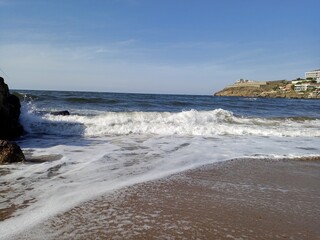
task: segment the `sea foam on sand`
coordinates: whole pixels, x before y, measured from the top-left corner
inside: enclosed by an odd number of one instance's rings
[[[320,136],[318,120],[314,119],[299,119],[291,118],[285,120],[256,118],[247,118],[234,116],[232,112],[221,109],[210,111],[186,111],[177,113],[161,112],[106,112],[94,115],[53,116],[49,114],[40,115],[31,110],[25,111],[21,119],[32,137],[20,140],[20,144],[24,150],[30,152],[33,158],[44,155],[58,155],[63,157],[55,161],[50,161],[39,164],[9,165],[0,167],[7,173],[1,176],[1,192],[5,193],[3,203],[4,207],[17,206],[17,210],[12,217],[0,222],[1,234],[0,238],[5,239],[13,234],[25,231],[54,216],[91,199],[127,186],[165,177],[177,173],[204,165],[237,158],[266,159],[295,158],[305,156],[315,156],[319,154]]]
[[[217,164],[207,165],[194,170],[187,171],[164,179],[142,183],[113,192],[82,204],[41,224],[34,228],[19,235],[18,238],[37,239],[137,239],[243,239],[276,239],[280,238],[297,239],[317,239],[320,233],[318,225],[320,210],[318,202],[320,195],[319,181],[320,161],[298,161],[291,159],[284,160],[252,159],[238,159]]]

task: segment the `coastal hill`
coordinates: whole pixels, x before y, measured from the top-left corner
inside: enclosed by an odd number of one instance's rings
[[[225,96],[248,97],[256,97],[279,98],[316,98],[320,99],[320,90],[317,85],[319,85],[318,83],[311,81],[308,82],[308,87],[304,90],[298,89],[298,86],[305,84],[307,84],[305,79],[289,81],[287,80],[283,80],[260,82],[240,79],[235,83],[226,87],[222,90],[214,94],[214,96]]]

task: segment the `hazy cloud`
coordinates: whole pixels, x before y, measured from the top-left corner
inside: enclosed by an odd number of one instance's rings
[[[137,92],[210,94],[233,82],[241,77],[259,79],[259,75],[263,72],[263,78],[280,78],[287,75],[286,70],[280,70],[285,65],[273,64],[265,65],[265,63],[258,65],[254,63],[242,64],[240,62],[258,55],[262,51],[243,52],[213,61],[202,62],[168,63],[159,59],[141,58],[140,56],[135,56],[136,49],[132,48],[128,54],[128,46],[114,43],[106,46],[86,46],[64,47],[47,44],[5,44],[0,46],[1,57],[0,66],[9,76],[11,88],[77,90],[92,90],[120,92]],[[294,64],[285,68],[298,68]],[[110,56],[100,56],[105,54]],[[234,61],[238,61],[235,66]],[[147,49],[143,51],[152,51]]]

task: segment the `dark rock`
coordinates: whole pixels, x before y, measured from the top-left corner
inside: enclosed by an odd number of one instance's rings
[[[26,160],[27,162],[36,163],[50,162],[60,160],[63,156],[64,155],[56,154],[53,154],[49,155],[44,155],[33,157],[35,156],[30,156],[26,155]]]
[[[0,164],[5,163],[9,163],[25,161],[25,157],[19,146],[6,140],[11,139],[20,137],[23,134],[24,130],[22,126],[19,121],[21,104],[19,99],[17,96],[10,94],[9,89],[7,85],[2,77],[0,77],[0,139],[6,139],[4,140],[0,140]]]
[[[51,112],[52,115],[55,115],[68,116],[70,115],[70,112],[66,110],[63,111]]]
[[[21,162],[25,161],[25,157],[22,151],[18,145],[14,143],[4,140],[0,140],[0,164],[9,163]]]
[[[20,109],[21,107],[19,98],[16,96],[12,94],[10,94],[9,89],[7,85],[2,77],[0,77],[0,139],[12,139],[20,137],[24,132],[23,126],[19,123]]]

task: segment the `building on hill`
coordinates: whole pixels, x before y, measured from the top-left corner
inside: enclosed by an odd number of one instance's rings
[[[237,83],[252,83],[255,81],[251,80],[244,79],[240,79],[235,82]]]
[[[293,80],[290,82],[294,85],[299,84],[306,83],[310,82],[310,80],[302,79],[296,79],[298,80]]]
[[[320,69],[316,69],[318,70],[308,71],[310,72],[305,72],[305,78],[308,79],[312,79],[317,80],[318,83],[320,83]]]
[[[320,84],[318,83],[300,83],[302,84],[298,84],[294,85],[294,89],[296,92],[307,91],[307,90],[312,91],[317,90],[317,92],[320,88]]]
[[[268,83],[266,82],[262,82],[251,80],[239,79],[241,80],[237,80],[233,85],[227,86],[230,87],[253,87],[258,88],[262,86],[262,85],[266,85]]]
[[[294,86],[294,90],[297,92],[306,91],[308,86],[308,84],[297,84],[295,85]]]

